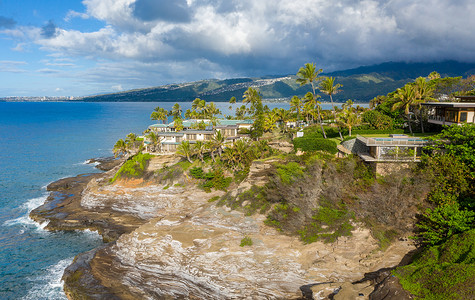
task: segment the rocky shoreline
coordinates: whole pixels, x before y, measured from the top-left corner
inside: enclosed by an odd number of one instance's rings
[[[39,222],[49,222],[45,229],[52,230],[98,230],[107,244],[100,248],[78,255],[63,275],[65,293],[69,299],[328,299],[405,299],[411,299],[386,269],[407,261],[406,254],[415,249],[411,243],[403,240],[397,241],[384,252],[379,251],[377,244],[367,229],[357,226],[351,237],[344,237],[332,244],[317,242],[307,245],[300,242],[298,238],[284,235],[274,229],[263,224],[264,215],[249,216],[208,201],[211,197],[220,195],[224,192],[206,193],[193,185],[189,178],[182,178],[178,185],[160,184],[139,180],[107,184],[109,180],[117,170],[120,161],[108,162],[107,166],[100,165],[107,172],[98,174],[86,174],[60,180],[49,185],[50,196],[44,204],[31,212],[31,218]],[[160,157],[151,162],[148,168],[151,172],[178,158],[174,157]],[[251,237],[253,246],[240,247],[242,237]]]

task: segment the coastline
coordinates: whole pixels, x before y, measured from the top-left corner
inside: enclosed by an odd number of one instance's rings
[[[49,221],[46,230],[97,230],[107,244],[99,248],[77,255],[72,264],[66,268],[63,277],[65,293],[69,299],[104,297],[112,299],[132,299],[138,297],[175,297],[220,299],[250,297],[257,299],[301,299],[330,293],[344,284],[360,280],[368,272],[399,264],[406,252],[412,250],[408,242],[400,241],[383,253],[375,253],[376,245],[368,232],[358,227],[352,238],[343,238],[334,245],[319,243],[304,246],[297,238],[285,236],[273,229],[263,225],[262,216],[248,217],[243,214],[207,201],[212,196],[194,188],[187,189],[176,187],[155,186],[143,181],[133,182],[123,182],[117,187],[107,186],[110,199],[105,198],[100,186],[113,176],[118,166],[103,173],[79,175],[75,177],[62,179],[47,186],[51,193],[46,203],[31,212],[32,218],[40,222]],[[136,193],[143,193],[144,187],[156,198],[146,199],[147,202],[167,202],[164,206],[153,207],[155,214],[143,217],[136,209],[130,209],[129,203],[122,202],[123,207],[108,207],[107,201]],[[379,282],[391,275],[386,274],[377,280],[373,278],[358,285],[347,285],[345,290],[352,295],[358,295],[364,288],[366,295]],[[251,235],[256,242],[252,251],[238,246],[243,234]],[[84,207],[91,193],[99,196],[94,206]],[[153,165],[157,168],[165,164],[172,158],[162,157]],[[162,294],[149,287],[152,281]],[[245,181],[237,190],[250,183]],[[185,260],[182,251],[188,253]],[[190,272],[189,268],[201,270]]]

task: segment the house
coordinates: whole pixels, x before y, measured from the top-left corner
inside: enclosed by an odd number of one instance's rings
[[[412,163],[419,162],[423,147],[430,143],[430,141],[416,137],[412,137],[402,134],[393,134],[386,138],[378,137],[368,137],[358,136],[351,146],[346,145],[345,147],[358,155],[365,162],[373,166],[377,174],[385,175],[399,169],[406,168]]]
[[[459,96],[455,98],[460,99],[460,102],[432,102],[422,103],[422,105],[428,108],[428,122],[433,124],[446,125],[458,124],[467,123],[475,123],[475,96]]]
[[[217,131],[221,132],[227,143],[232,143],[243,136],[239,133],[243,130],[249,130],[252,126],[254,120],[216,120],[215,122],[205,119],[200,120],[194,119],[184,120],[182,123],[183,130],[176,130],[175,121],[168,124],[156,124],[149,126],[150,130],[156,133],[159,138],[160,152],[175,152],[180,144],[184,141],[189,141],[192,145],[198,141],[202,141],[204,142],[212,140]],[[146,138],[145,142],[148,146],[151,142]]]

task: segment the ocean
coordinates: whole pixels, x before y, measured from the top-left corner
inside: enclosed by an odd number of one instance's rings
[[[113,146],[118,139],[123,138],[129,133],[141,134],[148,126],[154,123],[150,119],[150,114],[157,105],[169,111],[174,103],[132,103],[126,102],[114,103],[54,102],[0,102],[0,299],[66,299],[62,289],[61,277],[65,268],[71,263],[75,255],[92,249],[102,244],[102,238],[95,232],[49,232],[43,229],[45,224],[37,224],[28,217],[30,211],[43,203],[48,195],[46,188],[48,184],[61,178],[99,171],[84,162],[91,158],[111,156]],[[228,113],[228,103],[215,103],[224,113]],[[283,107],[288,108],[288,104],[269,103],[269,107]],[[191,102],[180,103],[184,111],[191,106]]]

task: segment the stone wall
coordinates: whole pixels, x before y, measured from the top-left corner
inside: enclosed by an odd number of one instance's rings
[[[362,142],[355,138],[347,141],[342,142],[341,145],[355,154],[362,153],[369,153],[369,147],[367,146]]]

